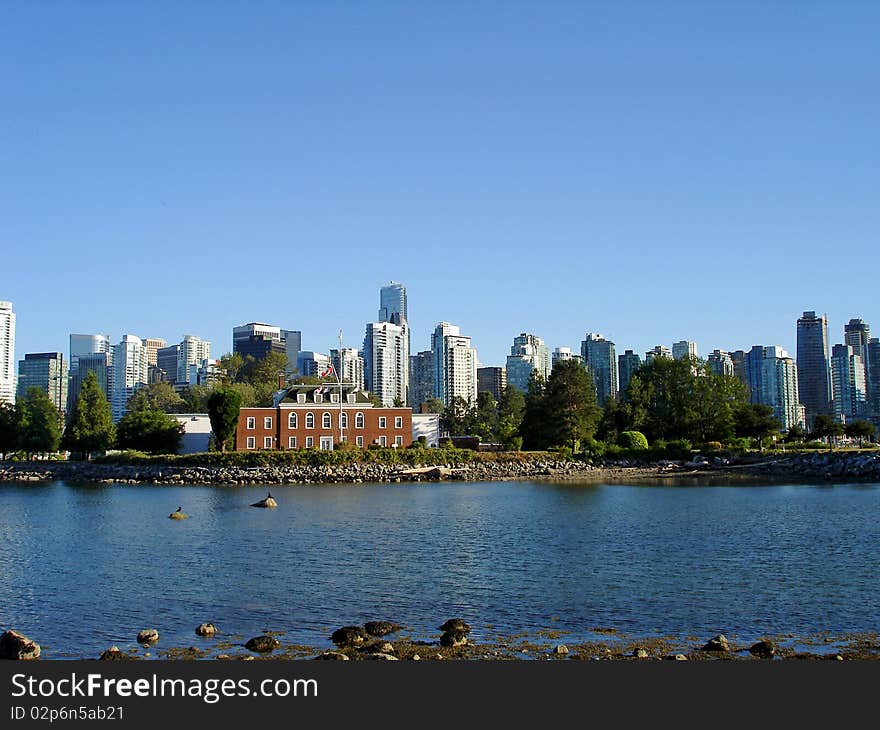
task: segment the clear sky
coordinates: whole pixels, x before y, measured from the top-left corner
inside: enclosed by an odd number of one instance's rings
[[[796,319],[805,308],[829,313],[832,342],[842,341],[843,323],[855,315],[880,328],[877,288],[880,230],[880,2],[619,1],[237,2],[187,0],[44,2],[6,0],[0,13],[0,299],[13,300],[18,316],[16,353],[67,349],[68,332],[155,335],[176,343],[187,332],[212,340],[215,356],[231,349],[231,327],[256,319],[303,331],[303,349],[328,350],[342,327],[348,347],[361,345],[365,323],[376,318],[379,286],[391,279],[407,284],[413,351],[427,349],[433,325],[446,319],[473,337],[483,364],[502,364],[513,337],[524,330],[575,350],[588,330],[614,338],[619,352],[694,339],[702,352],[780,343],[794,353]]]

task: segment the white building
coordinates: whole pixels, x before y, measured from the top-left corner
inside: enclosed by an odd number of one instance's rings
[[[459,327],[442,321],[437,326],[432,336],[432,350],[434,361],[434,397],[438,398],[445,405],[449,405],[456,396],[469,402],[477,399],[477,377],[478,359],[476,349],[471,346],[471,337],[462,335]]]
[[[203,362],[210,359],[211,353],[211,343],[193,335],[185,335],[179,346],[178,353],[177,384],[195,384],[196,375]],[[193,371],[192,365],[196,366]]]
[[[298,353],[297,368],[301,376],[320,376],[330,363],[330,357],[327,355],[313,351],[302,351]]]
[[[264,323],[251,322],[240,326],[233,327],[233,353],[238,351],[236,345],[241,342],[247,342],[253,336],[274,340],[282,340],[281,328]]]
[[[128,401],[137,390],[148,383],[148,367],[145,348],[141,339],[135,335],[127,334],[122,337],[122,341],[113,347],[113,388],[111,398],[111,406],[113,419],[116,423],[125,415]]]
[[[208,451],[211,438],[213,434],[208,414],[170,414],[185,428],[178,453],[182,454],[201,453]]]
[[[16,386],[16,369],[14,353],[16,318],[11,301],[0,301],[0,402],[15,404]]]
[[[514,338],[510,353],[507,357],[506,363],[507,383],[523,392],[527,392],[529,380],[533,371],[537,371],[545,381],[549,377],[551,366],[551,361],[549,349],[541,338],[529,333],[522,333]]]
[[[365,380],[365,362],[360,352],[355,348],[342,348],[342,358],[338,349],[334,349],[330,351],[330,358],[335,371],[344,383],[351,383],[361,390],[366,389]]]
[[[440,414],[434,413],[413,413],[412,418],[412,437],[414,442],[418,441],[419,437],[424,436],[426,440],[426,446],[430,448],[438,448],[441,434]]]
[[[95,354],[111,353],[111,344],[109,336],[101,334],[69,334],[69,365],[71,377],[78,372],[79,357]]]
[[[677,360],[682,360],[690,358],[696,358],[698,355],[696,342],[684,340],[672,344],[672,357]]]
[[[387,407],[394,406],[395,402],[407,403],[409,387],[409,334],[406,322],[393,315],[397,322],[377,322],[367,324],[363,348],[364,374],[366,389],[372,393]]]
[[[855,348],[850,345],[837,344],[833,346],[831,360],[832,402],[835,419],[844,423],[866,417],[866,373],[862,357],[855,352]]]

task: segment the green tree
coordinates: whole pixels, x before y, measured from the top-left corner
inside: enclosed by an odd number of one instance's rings
[[[209,397],[207,403],[209,416],[216,443],[218,444],[221,452],[225,452],[227,447],[231,443],[237,428],[242,399],[240,392],[232,386],[226,385],[221,385],[214,388]]]
[[[27,455],[29,459],[36,453],[50,453],[58,451],[61,442],[63,418],[45,391],[35,387],[29,387],[24,398],[19,400],[17,408],[20,414],[20,439],[19,446]]]
[[[65,434],[64,443],[69,450],[82,453],[88,460],[93,452],[106,451],[114,443],[116,431],[112,418],[110,405],[98,382],[95,372],[90,371],[83,382],[79,396],[76,401]]]
[[[815,438],[826,439],[832,451],[838,437],[844,434],[845,430],[844,426],[828,414],[818,414],[814,417],[811,435]]]
[[[155,454],[173,454],[179,451],[184,427],[174,418],[144,401],[134,402],[135,407],[127,412],[117,425],[117,441],[120,448],[137,450]]]
[[[800,424],[795,424],[789,428],[789,429],[785,436],[784,441],[787,443],[802,443],[806,437],[806,431]]]
[[[19,413],[15,407],[5,402],[0,402],[0,458],[5,460],[9,454],[16,452],[19,448],[19,437],[20,433],[19,422]]]
[[[471,410],[471,420],[470,431],[474,434],[479,435],[483,441],[492,441],[497,433],[499,420],[498,405],[491,393],[486,391],[478,392],[476,407]]]
[[[227,378],[233,382],[237,380],[240,372],[245,365],[245,361],[243,357],[240,353],[225,353],[220,359],[220,369],[225,372]]]
[[[618,444],[621,448],[640,450],[644,450],[650,448],[646,437],[641,432],[635,431],[624,431],[619,434]]]
[[[459,436],[472,435],[470,432],[470,427],[473,422],[471,414],[471,404],[465,399],[460,396],[455,396],[447,407],[446,407],[441,415],[441,425],[444,430],[448,432],[450,436]]]
[[[546,382],[538,370],[533,370],[530,376],[526,393],[524,397],[523,415],[520,426],[520,434],[523,440],[523,447],[527,450],[542,450],[552,445],[545,399]]]
[[[435,397],[431,397],[424,402],[425,413],[442,414],[445,409],[443,402],[439,399]]]
[[[395,397],[393,400],[393,406],[396,408],[403,408],[405,405],[404,401],[399,397]]]
[[[750,403],[739,407],[735,413],[735,431],[737,436],[757,439],[762,451],[764,439],[779,431],[781,427],[780,423],[774,416],[774,411],[772,407],[767,405]]]
[[[162,380],[139,388],[131,397],[127,405],[128,409],[139,408],[144,404],[162,411],[166,413],[199,412],[186,410],[188,404],[175,390],[171,384]]]
[[[552,371],[546,385],[544,410],[546,415],[545,424],[552,444],[557,446],[570,445],[575,452],[578,441],[591,439],[595,432],[601,413],[596,401],[596,391],[592,376],[579,362],[572,360],[565,360],[557,363]]]
[[[614,398],[610,398],[606,401],[597,429],[597,438],[610,444],[618,442],[619,435],[630,428],[630,407],[628,403],[621,402]]]
[[[875,428],[873,424],[865,420],[860,419],[845,425],[845,432],[848,437],[857,439],[860,446],[863,444],[864,440],[868,440],[872,439],[875,433]]]
[[[279,390],[280,380],[284,375],[288,365],[288,360],[286,354],[277,352],[269,352],[266,356],[261,358],[245,357],[243,365],[237,374],[236,381],[249,384],[254,388],[256,405],[260,407],[272,406],[274,393]]]
[[[495,440],[508,446],[514,445],[514,439],[518,439],[525,406],[525,399],[523,393],[515,387],[508,385],[501,394],[497,409],[498,414]]]

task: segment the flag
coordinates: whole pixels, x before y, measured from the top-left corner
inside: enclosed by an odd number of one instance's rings
[[[325,378],[328,377],[333,374],[333,367],[331,363],[320,375],[321,378]]]

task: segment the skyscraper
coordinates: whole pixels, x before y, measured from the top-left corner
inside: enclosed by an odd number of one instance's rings
[[[852,345],[836,344],[832,349],[831,362],[832,396],[832,406],[835,419],[844,423],[866,417],[866,381],[865,370],[861,356],[855,353]]]
[[[645,361],[646,363],[650,363],[654,358],[661,357],[669,358],[671,355],[669,348],[662,345],[658,345],[646,352]]]
[[[330,363],[330,359],[328,355],[314,351],[299,351],[296,367],[301,376],[320,376],[326,369]]]
[[[632,350],[625,350],[624,354],[618,356],[619,392],[625,396],[628,387],[632,376],[641,366],[642,362],[640,357]]]
[[[864,320],[853,318],[844,327],[844,344],[851,346],[855,355],[857,355],[861,358],[863,366],[867,375],[871,365],[869,344],[871,339],[870,334],[870,327]],[[866,380],[867,396],[869,400],[871,396],[871,384]]]
[[[674,359],[681,360],[698,356],[696,343],[692,341],[683,340],[672,344],[672,355]]]
[[[365,363],[360,351],[355,348],[343,348],[341,358],[339,349],[332,349],[330,352],[330,359],[335,371],[344,383],[351,383],[357,388],[362,390],[365,389]]]
[[[734,362],[730,355],[724,350],[717,349],[708,355],[707,362],[710,371],[718,375],[735,375]]]
[[[176,384],[178,360],[180,345],[171,345],[161,348],[157,352],[157,369],[161,372],[162,378],[166,382],[172,384]]]
[[[286,374],[291,375],[295,371],[298,360],[299,353],[302,348],[302,336],[301,331],[281,329],[281,338],[284,343],[288,362]]]
[[[523,392],[527,391],[529,382],[532,372],[536,370],[545,381],[549,376],[551,364],[549,350],[542,339],[530,333],[522,333],[514,338],[506,364],[507,381],[509,385]]]
[[[113,379],[112,356],[110,352],[84,354],[79,356],[77,372],[71,374],[69,379],[68,412],[72,414],[75,403],[79,396],[83,383],[89,372],[93,372],[97,378],[98,384],[107,399],[111,401]]]
[[[804,411],[798,400],[798,373],[793,360],[783,348],[778,346],[767,347],[756,345],[746,354],[745,361],[750,391],[751,403],[766,405],[773,408],[774,416],[779,422],[783,430],[787,431],[794,425],[804,426]]]
[[[167,346],[167,342],[161,338],[142,338],[143,343],[147,359],[148,366],[157,366],[158,355],[158,351]]]
[[[179,345],[176,384],[197,384],[198,370],[211,355],[211,343],[193,335],[185,335]]]
[[[113,347],[113,382],[111,402],[111,408],[114,421],[118,422],[126,413],[128,401],[134,393],[148,382],[148,368],[145,349],[140,338],[131,334],[127,334],[122,337],[122,341]]]
[[[570,360],[574,360],[582,362],[582,357],[578,354],[574,353],[569,347],[556,347],[551,354],[551,372],[558,362]]]
[[[800,401],[805,406],[807,422],[811,428],[815,416],[819,414],[831,415],[831,395],[829,371],[829,353],[827,331],[827,320],[825,316],[817,317],[815,311],[805,311],[802,317],[797,320],[797,364]]]
[[[876,338],[870,338],[868,345],[867,387],[868,407],[868,413],[875,425],[880,424],[880,339]]]
[[[490,392],[495,400],[499,401],[507,385],[506,369],[502,367],[483,367],[477,369],[478,389],[478,393],[483,392]]]
[[[380,306],[378,314],[378,322],[392,322],[392,316],[398,315],[400,321],[408,321],[407,300],[406,289],[404,285],[392,281],[387,285],[382,287],[380,291]]]
[[[409,391],[409,405],[414,411],[418,412],[421,406],[434,396],[434,363],[432,350],[420,352],[410,356]]]
[[[14,404],[16,391],[15,378],[15,363],[14,354],[16,317],[11,301],[0,301],[0,402],[5,402],[9,404]]]
[[[405,320],[397,313],[391,313],[391,321],[371,323],[367,324],[363,348],[365,382],[367,389],[372,393],[386,406],[391,407],[396,402],[406,404],[408,399],[409,379],[409,332]]]
[[[109,336],[101,334],[69,334],[69,364],[71,376],[77,374],[79,358],[82,356],[98,353],[108,353],[112,350]]]
[[[603,407],[608,400],[617,398],[618,390],[618,364],[614,343],[598,334],[588,333],[581,346],[581,353],[584,363],[592,374],[595,384],[598,404]]]
[[[36,388],[46,393],[53,404],[60,413],[67,413],[68,375],[62,352],[51,352],[49,353],[30,353],[25,355],[25,360],[19,361],[17,394],[18,398],[24,398],[29,388]]]
[[[436,327],[432,336],[432,350],[434,361],[434,394],[446,407],[458,396],[468,402],[475,401],[477,396],[477,373],[478,361],[476,349],[471,346],[471,337],[462,335],[459,327],[442,321]]]

